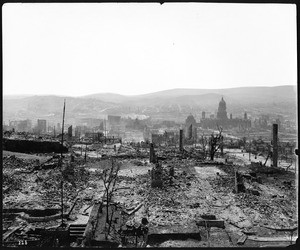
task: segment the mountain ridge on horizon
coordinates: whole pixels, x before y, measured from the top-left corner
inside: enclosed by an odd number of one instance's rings
[[[227,92],[236,90],[257,89],[257,88],[261,89],[290,88],[297,88],[297,85],[280,85],[276,86],[248,86],[242,87],[220,88],[215,89],[207,88],[176,88],[163,90],[142,94],[130,95],[126,95],[117,93],[109,92],[103,92],[77,96],[72,96],[53,94],[18,94],[14,95],[14,94],[3,95],[3,99],[17,99],[38,96],[51,96],[71,98],[97,98],[106,96],[124,98],[135,98],[152,96],[157,95],[162,95],[166,94],[173,95],[184,95],[183,92],[192,92],[196,91],[198,93],[188,94],[191,95],[195,95],[211,93],[218,93],[221,91]],[[199,92],[204,92],[200,94]]]
[[[285,86],[267,87],[243,87],[227,89],[175,89],[162,91],[133,97],[116,94],[98,94],[80,97],[69,97],[50,95],[43,96],[37,95],[21,98],[3,98],[3,116],[7,119],[11,119],[31,117],[42,117],[53,113],[56,117],[60,117],[64,99],[66,99],[67,114],[76,117],[97,117],[105,114],[120,115],[135,112],[154,117],[158,117],[169,115],[170,117],[177,116],[182,116],[195,110],[204,110],[210,112],[216,111],[222,96],[227,104],[228,112],[240,113],[246,110],[250,112],[269,112],[279,110],[283,114],[297,112],[297,88],[293,85],[283,85]]]

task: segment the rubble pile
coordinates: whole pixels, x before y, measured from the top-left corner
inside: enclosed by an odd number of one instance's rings
[[[28,169],[32,169],[36,162],[35,160],[25,160],[15,157],[17,156],[12,155],[10,156],[4,156],[3,159],[3,171],[2,180],[3,194],[7,194],[11,192],[18,191],[23,187],[24,181],[26,177],[25,173],[28,173]]]
[[[215,191],[222,193],[234,192],[232,191],[235,189],[235,185],[233,177],[235,175],[229,176],[231,175],[221,176],[219,174],[218,178],[217,178],[210,180],[210,183]]]
[[[178,167],[170,164],[161,166],[162,175],[161,176],[163,183],[161,188],[151,188],[145,202],[145,210],[148,217],[149,215],[149,222],[151,227],[170,226],[182,226],[187,227],[192,224],[195,217],[185,211],[188,208],[199,208],[200,205],[195,202],[189,195],[191,188],[197,185],[196,177],[192,174],[189,166],[185,166],[184,170],[181,169],[179,161],[178,163],[177,161]]]
[[[25,168],[29,166],[30,166],[36,162],[36,160],[24,160],[17,157],[13,155],[9,155],[11,156],[4,156],[3,159],[3,168],[9,168],[13,169],[20,168]]]
[[[12,175],[11,173],[7,173],[6,170],[4,173],[3,171],[2,178],[3,194],[6,194],[13,190],[20,190],[22,187],[22,178],[19,176]]]
[[[201,220],[203,214],[208,214],[213,216],[229,230],[231,235],[243,235],[246,229],[248,233],[254,231],[260,236],[267,233],[260,228],[267,226],[286,228],[295,225],[296,213],[296,200],[295,183],[292,179],[294,174],[279,168],[265,167],[260,164],[244,165],[234,165],[223,159],[216,161],[203,160],[201,153],[197,148],[186,147],[182,152],[175,148],[155,147],[156,160],[149,162],[150,149],[133,144],[124,144],[117,148],[113,144],[106,147],[90,149],[89,153],[96,149],[100,157],[89,157],[85,159],[84,154],[65,154],[60,168],[59,159],[54,155],[43,155],[35,157],[48,157],[43,160],[18,158],[14,156],[3,157],[3,205],[5,209],[14,209],[5,214],[4,228],[7,236],[12,230],[16,230],[6,238],[10,241],[17,241],[21,239],[38,240],[28,233],[31,229],[57,227],[61,222],[60,216],[48,221],[30,221],[25,214],[30,214],[30,210],[46,210],[61,211],[61,184],[63,184],[64,219],[70,224],[74,223],[85,224],[90,218],[89,212],[100,201],[104,201],[105,188],[102,181],[103,170],[111,165],[111,157],[121,164],[111,202],[121,208],[122,223],[118,223],[126,228],[140,227],[142,219],[146,220],[151,234],[174,234],[197,233],[202,232],[196,222]],[[228,235],[222,231],[212,231],[221,244],[228,241]],[[174,246],[174,241],[164,239],[162,246],[167,245]],[[237,182],[242,183],[245,189],[237,191]],[[193,246],[203,246],[205,244],[195,241]],[[160,184],[153,185],[158,179]]]
[[[252,162],[250,168],[253,172],[259,173],[262,174],[282,174],[286,172],[287,171],[283,168],[279,167],[269,167],[262,165],[261,164]]]

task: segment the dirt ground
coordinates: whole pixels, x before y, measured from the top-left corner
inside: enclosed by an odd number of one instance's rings
[[[151,233],[167,233],[174,232],[185,233],[200,230],[201,241],[190,240],[180,241],[169,240],[154,246],[163,247],[167,246],[178,247],[198,247],[210,245],[215,247],[224,246],[237,246],[238,239],[246,232],[254,232],[256,237],[270,237],[289,236],[289,233],[279,232],[264,227],[290,228],[297,225],[295,178],[291,172],[284,172],[279,175],[262,175],[262,184],[249,181],[248,186],[259,190],[259,196],[248,193],[234,193],[234,167],[229,165],[205,165],[189,160],[174,162],[165,162],[164,166],[171,165],[175,166],[176,179],[173,185],[160,189],[151,189],[146,177],[150,166],[129,166],[124,172],[129,179],[135,176],[134,180],[121,184],[131,188],[119,194],[128,206],[136,206],[141,203],[145,204],[131,219],[132,223],[137,223],[144,217],[148,218]],[[203,214],[209,214],[216,215],[217,219],[225,221],[225,229],[211,228],[209,241],[205,229],[196,227],[195,221]],[[248,239],[241,247],[269,245],[273,242],[260,242]],[[283,181],[292,181],[292,188],[284,187]],[[285,241],[279,243],[286,246],[291,243]],[[245,168],[243,173],[250,172],[250,169]]]
[[[175,172],[174,177],[171,182],[166,181],[163,188],[151,188],[151,179],[149,171],[153,168],[155,164],[150,164],[148,159],[138,159],[120,159],[121,167],[119,172],[117,185],[113,200],[123,206],[125,210],[130,211],[134,208],[141,206],[136,212],[126,218],[126,223],[130,225],[139,224],[144,217],[149,221],[149,233],[157,234],[176,233],[187,233],[199,232],[202,241],[193,239],[183,240],[166,240],[162,242],[152,243],[152,247],[246,247],[270,245],[290,245],[289,241],[277,242],[259,242],[254,240],[249,236],[243,245],[237,245],[238,239],[247,233],[251,232],[257,237],[280,237],[290,235],[284,232],[278,232],[265,227],[290,228],[297,226],[296,193],[295,173],[285,171],[274,174],[256,173],[261,179],[261,183],[251,180],[245,179],[245,188],[258,190],[259,196],[248,192],[235,193],[234,171],[237,169],[244,174],[251,173],[251,168],[243,163],[239,167],[231,164],[207,164],[195,159],[175,159],[162,161],[162,168],[167,169],[173,165]],[[41,169],[32,171],[37,159],[41,165],[54,155],[31,155],[7,152],[3,154],[3,174],[6,179],[3,182],[3,208],[41,209],[46,208],[60,208],[60,196],[61,192],[60,179],[61,173],[58,168],[52,169]],[[83,224],[87,223],[93,203],[102,199],[104,192],[103,182],[98,174],[104,167],[101,159],[89,159],[86,164],[79,155],[73,164],[73,179],[64,183],[64,211],[67,213],[77,199],[68,224]],[[15,220],[3,219],[3,230],[22,224],[24,228],[57,226],[62,222],[59,218],[54,221],[29,223],[19,215]],[[205,214],[215,215],[218,220],[223,220],[225,224],[225,229],[211,228],[209,239],[205,228],[196,226],[196,222]],[[66,156],[65,165],[69,164],[70,156]],[[288,181],[292,185],[286,185]]]

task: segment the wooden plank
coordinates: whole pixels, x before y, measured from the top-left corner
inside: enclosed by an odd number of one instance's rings
[[[243,245],[247,239],[249,237],[247,235],[243,235],[238,239],[237,244],[239,245]]]
[[[123,211],[128,215],[131,215],[140,209],[143,205],[141,202],[135,209],[130,212]]]
[[[71,214],[76,204],[79,199],[80,198],[76,198],[76,200],[75,200],[73,205],[70,210],[67,214],[67,216],[68,218]]]
[[[298,229],[298,227],[297,226],[293,228],[280,228],[265,226],[264,225],[262,226],[268,229],[279,231],[292,232]]]
[[[283,243],[279,243],[277,242],[273,244],[267,244],[269,243],[265,244],[261,244],[260,247],[262,248],[266,247],[267,248],[277,248],[286,247],[290,246],[289,242]]]
[[[258,233],[255,231],[248,231],[242,230],[243,233],[247,235],[254,235]]]
[[[83,243],[85,245],[89,245],[91,240],[92,240],[93,235],[95,228],[93,227],[97,226],[98,213],[101,218],[102,213],[100,211],[101,205],[102,207],[101,203],[97,203],[95,204],[94,204],[87,224],[85,230],[83,234],[83,238],[85,239]]]
[[[23,226],[17,226],[19,227],[14,227],[10,229],[6,232],[3,234],[3,242],[5,240],[12,234],[22,227]]]
[[[252,236],[248,236],[249,241],[250,240],[264,242],[282,242],[289,241],[287,242],[291,241],[291,237],[293,242],[298,238],[298,236],[294,236],[292,237],[288,236],[272,237],[264,237]]]

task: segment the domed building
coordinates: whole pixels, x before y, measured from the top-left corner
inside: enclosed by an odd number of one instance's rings
[[[222,96],[221,102],[220,100],[217,114],[217,119],[225,120],[228,119],[227,116],[226,106],[226,102],[224,100]]]

